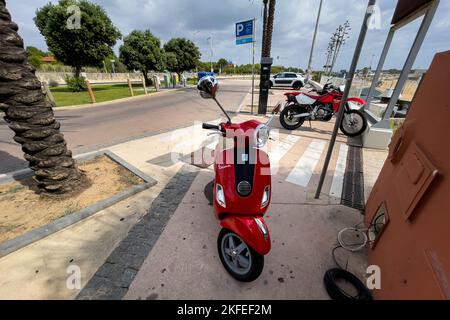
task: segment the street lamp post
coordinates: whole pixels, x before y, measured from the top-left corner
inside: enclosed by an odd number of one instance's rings
[[[211,72],[214,72],[213,63],[213,40],[212,36],[211,36],[207,38],[207,40],[210,44],[210,58]]]
[[[318,14],[315,27],[310,55],[307,72],[307,78],[306,80],[308,83],[311,77],[312,69],[313,58],[315,46],[318,30],[321,14],[323,2],[323,0],[320,0],[320,2]]]

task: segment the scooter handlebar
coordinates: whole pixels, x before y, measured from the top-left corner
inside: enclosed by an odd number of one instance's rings
[[[203,123],[203,129],[210,130],[216,130],[220,131],[220,129],[221,131],[220,126],[206,123]]]

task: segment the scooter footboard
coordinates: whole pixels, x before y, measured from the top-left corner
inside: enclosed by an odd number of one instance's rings
[[[221,226],[226,229],[230,230],[236,234],[246,243],[254,250],[258,253],[262,255],[266,255],[270,252],[271,248],[271,240],[268,228],[263,218],[261,217],[240,217],[233,216],[225,218],[221,222]]]

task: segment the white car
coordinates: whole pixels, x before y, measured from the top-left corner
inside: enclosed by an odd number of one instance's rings
[[[294,73],[286,72],[284,72],[270,77],[270,86],[273,87],[287,87],[292,88],[295,90],[300,90],[305,84],[305,79],[302,75]]]

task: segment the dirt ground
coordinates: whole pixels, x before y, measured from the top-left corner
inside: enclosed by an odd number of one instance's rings
[[[35,185],[34,181],[30,179],[7,184],[0,185],[0,243],[17,237],[27,232],[45,225],[61,217],[72,214],[95,203],[109,198],[127,189],[131,186],[136,185],[143,184],[144,181],[106,156],[102,156],[93,160],[79,164],[81,170],[85,171],[92,184],[90,187],[81,193],[66,199],[56,198],[39,195],[32,190]]]
[[[412,101],[417,90],[419,85],[419,81],[409,80],[407,80],[407,81],[402,92],[402,97],[403,99],[408,101]],[[395,89],[396,84],[398,79],[396,78],[391,77],[387,77],[382,79],[382,85],[376,89],[383,92],[389,89]]]

